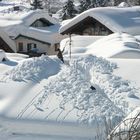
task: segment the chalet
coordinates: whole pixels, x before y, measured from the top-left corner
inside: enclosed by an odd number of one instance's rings
[[[124,32],[133,35],[139,35],[140,33],[140,6],[135,6],[133,7],[110,7],[94,8],[86,11],[82,13],[75,17],[65,24],[61,26],[60,31],[58,31],[62,34],[69,34],[88,35],[108,35],[112,33],[119,32]]]
[[[15,45],[14,41],[12,41],[6,33],[0,28],[0,49],[1,49],[7,52],[15,52],[16,50],[16,43]]]
[[[2,27],[8,34],[11,39],[15,41],[16,47],[16,48],[15,52],[24,53],[29,53],[34,49],[36,49],[37,53],[40,54],[44,53],[50,55],[55,55],[57,52],[58,47],[59,49],[59,44],[60,42],[63,38],[63,36],[59,34],[59,32],[60,24],[51,17],[45,11],[39,10],[35,10],[35,11],[25,9],[27,10],[18,10],[20,11],[15,10],[7,12],[6,11],[2,12],[1,10],[0,15],[0,27]]]

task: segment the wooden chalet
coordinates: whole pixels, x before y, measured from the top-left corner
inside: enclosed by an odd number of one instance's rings
[[[86,11],[78,15],[69,21],[63,24],[60,29],[59,32],[62,34],[69,34],[88,35],[93,35],[97,36],[108,35],[115,32],[124,33],[124,32],[133,35],[139,35],[140,33],[140,14],[139,12],[140,6],[136,6],[132,7],[105,7],[93,8]]]
[[[101,23],[95,19],[91,17],[88,17],[86,18],[74,25],[63,32],[60,34],[71,34],[86,35],[96,35],[100,36],[104,35],[108,35],[114,32],[111,31],[111,30]]]

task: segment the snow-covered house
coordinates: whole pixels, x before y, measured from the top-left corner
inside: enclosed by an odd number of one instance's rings
[[[7,9],[0,12],[0,27],[4,27],[3,28],[13,40],[15,40],[16,45],[16,49],[15,52],[27,53],[31,52],[31,50],[35,48],[36,49],[38,53],[45,53],[49,55],[53,55],[57,53],[57,49],[59,46],[59,42],[62,40],[63,36],[59,34],[59,32],[60,24],[51,17],[45,11],[39,10],[35,10],[35,11],[27,9],[21,10],[11,10]]]
[[[0,27],[0,49],[1,49],[8,52],[15,52],[16,50],[16,44],[13,42],[15,41],[13,41],[9,38],[8,34],[6,34]]]
[[[60,33],[63,34],[69,34],[88,35],[107,35],[116,32],[124,32],[133,35],[139,35],[140,33],[140,6],[135,6],[133,7],[110,7],[94,8],[86,11],[73,18],[73,19],[65,23],[60,29]]]

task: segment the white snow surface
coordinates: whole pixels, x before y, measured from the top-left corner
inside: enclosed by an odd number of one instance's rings
[[[31,57],[31,59],[23,60],[23,62],[20,62],[16,67],[9,71],[5,73],[9,79],[20,81],[29,80],[37,80],[45,78],[47,78],[52,75],[56,74],[60,70],[60,66],[59,62],[58,64],[59,60],[51,59],[47,56],[42,56],[38,58],[36,58],[36,57],[32,59]]]
[[[131,7],[125,7],[121,8],[117,7],[110,7],[94,8],[86,11],[78,15],[71,20],[65,24],[60,28],[60,33],[62,33],[68,29],[75,25],[84,19],[88,17],[91,17],[95,19],[110,29],[111,31],[116,32],[125,32],[134,35],[139,35],[140,33],[140,7],[138,6],[135,6]]]
[[[126,100],[128,98],[133,98],[132,96],[138,91],[129,85],[129,82],[123,80],[119,77],[112,74],[114,68],[116,68],[116,65],[105,60],[104,59],[95,57],[96,56],[89,55],[72,61],[70,66],[65,65],[60,68],[61,61],[53,59],[51,59],[47,56],[43,56],[39,58],[29,59],[19,63],[16,67],[9,71],[4,74],[4,79],[8,80],[9,79],[16,81],[25,81],[30,80],[38,82],[43,78],[48,78],[45,84],[44,91],[43,95],[39,99],[37,105],[41,103],[42,106],[45,102],[49,102],[45,99],[49,96],[52,96],[53,93],[55,97],[59,96],[62,101],[57,101],[59,105],[60,109],[64,110],[67,106],[67,105],[72,107],[71,111],[76,110],[85,111],[83,112],[89,115],[89,116],[81,114],[80,121],[87,123],[95,119],[90,116],[94,116],[94,112],[99,117],[103,116],[110,117],[110,115],[113,119],[116,115],[121,116],[123,114],[123,110],[121,110],[121,107],[124,107],[124,103],[128,104]],[[93,93],[89,88],[91,84],[97,86],[97,93]],[[129,103],[127,113],[134,109]],[[105,103],[102,107],[102,100]],[[122,113],[120,115],[116,112]],[[94,107],[92,107],[93,105],[94,103]],[[74,116],[77,117],[79,116]]]
[[[72,55],[81,54],[91,54],[95,55],[99,57],[110,58],[118,58],[139,59],[140,57],[140,41],[138,40],[138,36],[136,37],[133,36],[125,33],[115,33],[104,37],[98,36],[73,36],[71,40],[71,51]],[[70,50],[69,41],[70,39],[68,38],[63,40],[62,40],[60,44],[61,48],[62,51],[64,47],[65,49],[64,54],[67,55],[69,54]]]
[[[133,87],[129,80],[124,80],[120,77],[116,76],[113,71],[117,69],[117,65],[106,60],[102,58],[100,58],[90,55],[86,55],[84,56],[79,56],[71,61],[69,65],[66,59],[65,65],[61,61],[54,57],[42,56],[38,58],[32,58],[25,60],[19,61],[17,65],[11,67],[7,67],[8,72],[2,71],[0,80],[1,78],[0,88],[2,92],[0,94],[1,100],[0,104],[1,108],[0,107],[1,114],[6,117],[18,118],[19,123],[15,120],[14,124],[18,124],[13,126],[12,122],[9,120],[9,125],[5,124],[6,130],[8,126],[9,128],[8,134],[7,131],[5,137],[9,137],[7,135],[12,132],[23,133],[27,132],[26,123],[24,127],[20,124],[20,120],[24,119],[41,120],[47,122],[53,122],[54,125],[63,124],[69,125],[76,124],[76,125],[81,124],[89,126],[95,130],[92,134],[93,139],[97,134],[101,133],[101,137],[106,136],[103,132],[105,128],[105,123],[112,121],[113,125],[117,124],[125,116],[130,112],[135,109],[135,107],[140,105],[140,99],[139,90]],[[44,130],[42,129],[45,127],[40,125],[39,127],[30,128],[30,132],[34,133],[34,130],[41,127],[37,134],[43,134]],[[93,91],[89,88],[92,84],[96,89],[96,91]],[[80,133],[74,134],[73,137],[79,135],[84,136],[84,133]],[[48,132],[56,134],[56,132],[51,129]],[[2,130],[1,133],[1,137],[5,134]],[[0,65],[1,68],[4,65],[9,63],[5,63]],[[33,136],[27,136],[28,139],[33,138]],[[100,133],[97,129],[98,125],[100,129]],[[4,125],[2,122],[2,129],[4,129]],[[63,134],[63,128],[60,134]],[[12,64],[14,61],[8,62]],[[32,125],[32,122],[28,123]],[[84,130],[85,134],[87,132]]]
[[[88,49],[87,53],[91,53],[95,55],[100,57],[101,56],[107,58],[111,57],[114,58],[132,58],[130,59],[136,58],[140,58],[139,56],[140,52],[140,43],[135,37],[125,33],[116,33],[109,35],[96,41],[96,42],[92,44],[87,47]]]
[[[77,36],[72,36],[71,39],[71,50],[72,54],[80,53],[84,54],[87,50],[87,46],[88,46],[99,39],[103,37],[101,36],[83,36],[75,35]],[[64,53],[62,54],[68,54],[70,49],[69,43],[70,45],[70,39],[68,38],[66,38],[64,39],[60,42],[60,49],[63,50],[64,48]]]

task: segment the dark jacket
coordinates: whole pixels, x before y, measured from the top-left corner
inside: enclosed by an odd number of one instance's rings
[[[62,51],[59,49],[58,48],[58,52],[57,56],[64,64],[63,55],[62,53],[64,52]]]

